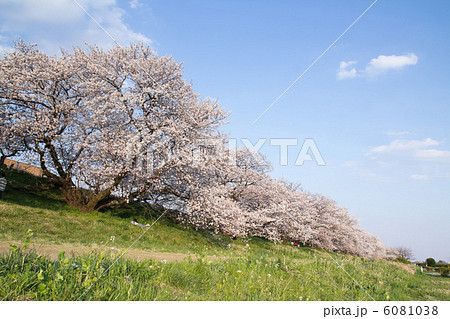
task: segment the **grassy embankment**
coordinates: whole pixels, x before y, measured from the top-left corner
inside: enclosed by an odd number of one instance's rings
[[[67,206],[62,200],[60,193],[42,180],[23,173],[8,172],[9,186],[0,205],[0,248],[4,249],[0,260],[0,300],[259,300],[371,300],[368,294],[376,300],[450,300],[450,278],[420,274],[415,267],[382,260],[372,260],[303,247],[294,247],[289,244],[276,244],[257,238],[245,240],[232,240],[223,236],[214,236],[207,232],[198,232],[175,223],[163,217],[141,238],[125,256],[113,264],[115,257],[125,250],[143,233],[144,229],[130,224],[130,220],[136,218],[142,223],[152,223],[158,216],[138,204],[124,208],[86,214]],[[331,256],[358,282],[360,287],[332,260]]]

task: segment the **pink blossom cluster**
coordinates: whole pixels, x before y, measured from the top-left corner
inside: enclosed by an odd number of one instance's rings
[[[256,161],[257,156],[243,149],[239,148],[236,165],[219,164],[214,178],[210,178],[191,190],[196,194],[191,197],[187,206],[185,220],[201,229],[212,229],[216,232],[238,237],[253,236],[263,237],[276,242],[294,242],[309,246],[374,258],[380,258],[386,256],[386,248],[377,237],[364,231],[346,209],[337,205],[334,201],[322,195],[309,193],[286,181],[274,179],[267,174],[270,168],[270,164],[261,159]]]

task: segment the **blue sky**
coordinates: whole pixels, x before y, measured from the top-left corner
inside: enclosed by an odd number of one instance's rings
[[[278,148],[266,142],[261,150],[274,164],[273,176],[301,183],[304,189],[329,195],[359,220],[364,229],[378,235],[387,246],[403,245],[412,248],[418,260],[432,257],[449,261],[450,223],[450,66],[449,60],[450,6],[449,1],[394,1],[380,0],[254,125],[256,118],[374,1],[259,1],[253,0],[203,1],[116,1],[112,0],[78,1],[122,46],[136,40],[149,43],[159,55],[172,55],[176,61],[184,63],[185,76],[202,96],[216,98],[231,113],[230,124],[222,128],[233,137],[238,139],[247,138],[254,144],[261,138],[297,138],[299,146],[289,146],[289,165],[281,167]],[[106,48],[115,45],[105,32],[72,0],[0,0],[0,51],[10,50],[12,40],[22,37],[25,41],[38,43],[42,50],[50,54],[57,54],[60,47],[69,49],[86,41]],[[293,165],[305,138],[313,138],[326,164],[320,167],[312,160],[301,166]]]

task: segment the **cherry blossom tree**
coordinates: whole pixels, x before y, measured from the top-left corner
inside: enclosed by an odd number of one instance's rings
[[[87,212],[113,204],[131,200],[138,195],[167,188],[174,183],[173,176],[177,176],[189,159],[190,146],[194,140],[214,137],[216,129],[228,116],[216,102],[200,98],[192,89],[192,85],[183,80],[182,66],[170,58],[155,56],[149,47],[135,44],[127,48],[116,47],[106,52],[99,48],[90,46],[87,51],[76,47],[71,54],[65,51],[60,57],[51,57],[39,52],[35,45],[29,45],[19,41],[13,52],[6,54],[0,63],[0,97],[2,109],[5,113],[14,114],[11,120],[11,130],[27,138],[25,145],[31,160],[37,161],[47,176],[58,182],[68,203]]]
[[[207,173],[208,181],[192,189],[192,196],[186,208],[185,220],[198,228],[207,229],[232,236],[258,236],[274,241],[293,241],[314,247],[376,258],[384,257],[386,252],[384,245],[374,236],[362,230],[355,219],[349,215],[346,209],[338,206],[334,201],[320,194],[311,194],[302,190],[297,186],[283,180],[277,180],[269,177],[270,164],[245,149],[237,149],[233,157],[237,161],[231,162],[219,160],[213,165],[215,174]]]
[[[400,247],[396,247],[395,249],[398,256],[406,259],[410,261],[414,256],[414,254],[411,248],[403,246],[398,246]]]

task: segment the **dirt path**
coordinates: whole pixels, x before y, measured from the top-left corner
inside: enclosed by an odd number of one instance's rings
[[[28,250],[32,250],[40,254],[48,256],[53,260],[57,260],[57,256],[60,251],[65,251],[66,256],[77,255],[90,252],[95,249],[100,249],[103,251],[115,251],[120,253],[124,252],[122,250],[117,248],[92,246],[90,247],[84,246],[77,244],[51,244],[43,243],[41,244],[31,244]],[[160,252],[137,249],[132,248],[127,251],[124,257],[135,260],[148,260],[150,259],[158,261],[181,261],[190,257],[194,260],[196,259],[195,255],[184,254],[182,253]],[[0,241],[0,255],[9,251],[10,244],[21,246],[22,242],[12,241]]]

